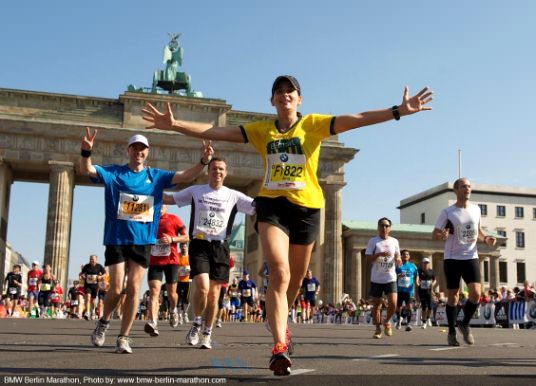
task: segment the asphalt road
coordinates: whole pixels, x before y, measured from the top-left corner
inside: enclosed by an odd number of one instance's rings
[[[446,331],[442,328],[415,329],[409,332],[395,330],[394,336],[377,340],[372,338],[373,330],[371,326],[341,325],[291,325],[296,345],[291,376],[282,378],[273,376],[267,368],[271,346],[271,339],[263,324],[230,323],[213,330],[213,350],[203,350],[186,345],[184,340],[188,327],[184,326],[174,329],[164,322],[160,322],[160,337],[152,338],[143,332],[143,322],[136,321],[131,335],[134,354],[114,354],[115,339],[119,328],[119,321],[112,321],[104,347],[98,348],[92,346],[89,337],[95,323],[79,320],[0,319],[0,380],[5,384],[21,383],[28,384],[62,383],[67,384],[112,384],[123,378],[130,384],[171,384],[184,383],[183,377],[189,378],[188,383],[224,382],[203,377],[224,378],[226,383],[340,384],[393,385],[438,385],[457,384],[509,385],[536,384],[536,330],[517,330],[493,328],[473,328],[476,345],[453,348],[446,345]],[[23,377],[19,383],[17,376]]]

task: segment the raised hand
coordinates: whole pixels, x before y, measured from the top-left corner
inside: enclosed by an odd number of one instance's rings
[[[211,145],[213,141],[209,140],[207,141],[203,140],[202,152],[203,154],[203,162],[207,164],[211,160],[214,153],[214,150]]]
[[[81,145],[81,149],[84,150],[88,150],[88,151],[92,149],[94,140],[97,134],[97,129],[94,129],[93,133],[91,133],[91,129],[88,127],[86,127],[86,131],[85,135],[82,140]]]
[[[420,92],[413,96],[409,98],[409,88],[406,86],[404,90],[402,103],[399,107],[400,115],[408,115],[416,113],[420,111],[427,110],[432,110],[432,107],[426,106],[424,105],[433,100],[433,92],[427,87],[423,88]]]
[[[163,114],[151,104],[147,103],[145,109],[142,109],[142,118],[152,124],[145,129],[153,129],[172,130],[172,126],[174,121],[174,117],[169,103],[168,102],[166,110]]]

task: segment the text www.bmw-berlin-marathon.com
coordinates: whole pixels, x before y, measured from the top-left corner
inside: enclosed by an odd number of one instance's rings
[[[182,384],[223,384],[227,383],[227,378],[219,377],[196,377],[152,376],[121,377],[109,376],[44,376],[3,376],[3,384],[53,384],[72,385],[76,384],[83,385],[110,385],[123,384],[127,385],[138,384],[159,384],[163,385]]]

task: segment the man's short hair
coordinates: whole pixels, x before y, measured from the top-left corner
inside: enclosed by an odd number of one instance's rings
[[[460,177],[462,178],[459,178],[455,181],[453,185],[454,189],[458,189],[459,185],[462,180],[467,180],[467,181],[469,180],[465,177]]]
[[[402,250],[401,250],[400,254],[403,255],[406,251],[409,255],[410,254],[409,250],[405,249],[404,249]]]
[[[392,221],[388,218],[387,217],[383,217],[379,219],[377,225],[378,223],[378,227],[383,220],[388,221],[390,226],[392,225]]]
[[[208,168],[210,168],[211,164],[214,162],[219,161],[225,163],[226,167],[227,165],[227,160],[223,157],[212,157],[208,164]]]

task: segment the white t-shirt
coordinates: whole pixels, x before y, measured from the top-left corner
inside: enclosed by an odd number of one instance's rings
[[[395,262],[395,257],[400,255],[399,241],[391,236],[386,239],[385,240],[378,236],[371,238],[368,242],[365,254],[369,256],[382,252],[389,252],[389,256],[385,257],[379,257],[372,262],[371,282],[382,284],[390,283],[396,281]]]
[[[174,201],[179,207],[188,205],[192,205],[192,214],[190,222],[190,236],[195,239],[224,240],[230,235],[236,213],[241,212],[251,215],[255,213],[255,209],[252,205],[253,199],[242,193],[224,186],[216,190],[212,188],[208,185],[194,185],[173,194]]]
[[[448,238],[445,244],[444,255],[444,259],[469,260],[478,258],[477,248],[476,244],[478,239],[481,213],[480,208],[476,205],[469,203],[467,208],[459,208],[455,204],[444,209],[441,212],[435,226],[436,229],[444,229],[448,223],[450,228]]]

